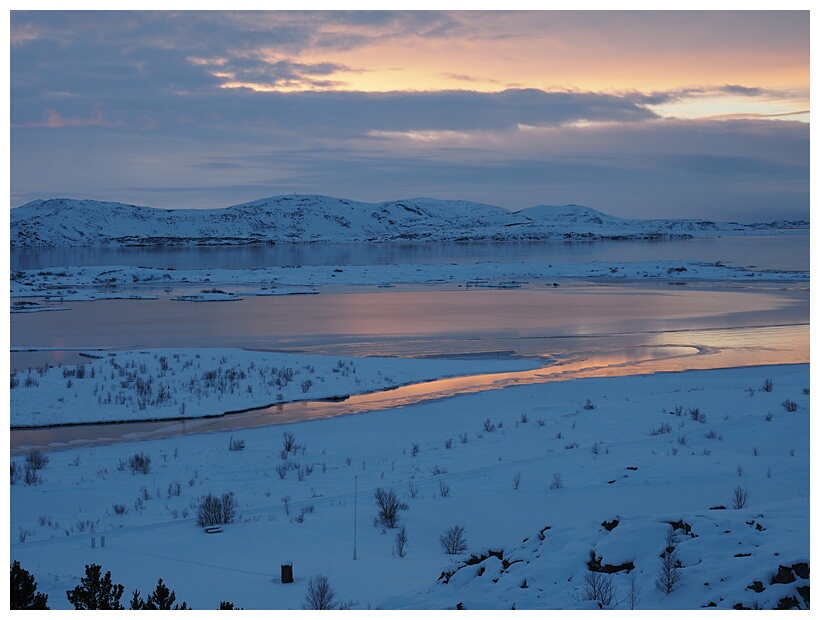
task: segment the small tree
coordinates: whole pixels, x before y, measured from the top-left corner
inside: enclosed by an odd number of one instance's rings
[[[230,493],[225,493],[220,497],[209,494],[201,501],[197,509],[197,524],[202,527],[206,527],[221,524],[232,523],[235,519],[237,507],[237,501],[232,492]]]
[[[748,499],[749,495],[748,491],[746,487],[740,487],[739,485],[735,487],[733,494],[733,507],[736,509],[740,509],[745,508],[748,504]]]
[[[218,609],[221,610],[242,610],[243,608],[239,608],[235,607],[234,603],[233,603],[229,601],[221,601]]]
[[[394,548],[395,555],[399,557],[404,557],[406,554],[406,547],[408,539],[405,526],[403,524],[398,533],[396,534]]]
[[[676,549],[672,547],[667,547],[660,557],[660,563],[655,583],[656,587],[665,594],[670,594],[677,586],[682,576],[681,573],[682,564],[680,560]]]
[[[771,378],[766,378],[763,383],[762,390],[765,392],[771,392],[773,389],[773,383]]]
[[[72,590],[67,590],[66,594],[69,602],[78,610],[119,610],[124,609],[120,602],[124,587],[120,584],[112,584],[110,571],[106,572],[105,576],[101,578],[101,565],[85,565],[86,576],[81,579],[81,583]]]
[[[374,496],[378,511],[376,522],[377,524],[391,529],[395,528],[400,517],[399,510],[404,510],[408,509],[408,505],[400,501],[393,489],[384,489],[380,487],[374,491]]]
[[[584,576],[584,581],[583,592],[581,600],[595,601],[604,607],[609,607],[615,600],[615,590],[612,583],[612,575],[604,573],[592,571],[588,571]]]
[[[27,456],[25,462],[27,467],[29,467],[33,470],[37,471],[45,468],[49,461],[49,457],[43,452],[39,450],[32,450]]]
[[[440,537],[440,542],[445,553],[452,555],[463,553],[467,550],[467,544],[465,536],[465,528],[460,525],[454,525],[446,530]]]
[[[163,582],[161,578],[158,581],[155,591],[147,598],[144,609],[151,610],[184,610],[188,609],[186,601],[181,604],[173,605],[176,599],[175,592],[170,590]]]
[[[329,584],[328,578],[322,575],[317,575],[316,577],[309,580],[308,587],[302,607],[305,610],[331,610],[336,608],[336,604],[335,592]]]
[[[37,584],[33,576],[27,571],[21,567],[19,561],[14,561],[10,571],[10,589],[9,594],[11,610],[21,610],[25,609],[38,610],[49,610],[47,605],[48,595],[37,592]]]

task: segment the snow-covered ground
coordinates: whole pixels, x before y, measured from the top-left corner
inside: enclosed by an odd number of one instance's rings
[[[514,288],[525,284],[548,285],[594,279],[647,281],[658,280],[681,283],[705,281],[758,282],[781,281],[809,282],[809,272],[761,270],[750,267],[735,267],[723,264],[686,261],[652,261],[648,262],[586,262],[582,263],[486,262],[457,265],[428,264],[420,265],[317,266],[242,269],[163,269],[127,266],[103,266],[69,267],[14,272],[11,277],[11,297],[16,300],[31,297],[70,301],[121,298],[153,298],[136,292],[141,288],[151,290],[167,287],[200,285],[208,287],[178,298],[189,301],[215,301],[236,300],[248,295],[317,294],[317,287],[329,285],[393,286],[398,285],[441,285]],[[12,311],[32,311],[32,306],[12,303]],[[112,288],[123,290],[111,293]]]
[[[334,398],[392,389],[402,385],[455,376],[537,368],[539,363],[522,360],[423,360],[388,358],[341,358],[216,348],[212,349],[166,349],[86,353],[90,360],[84,364],[36,368],[11,375],[10,421],[12,427],[31,427],[85,423],[197,418],[269,406],[279,403]]]
[[[392,201],[375,204],[317,195],[289,195],[266,198],[222,209],[185,209],[169,210],[89,200],[61,199],[37,200],[10,211],[10,238],[12,247],[223,245],[322,242],[344,243],[369,242],[509,241],[518,240],[672,239],[721,235],[742,235],[785,230],[808,230],[808,222],[773,222],[762,224],[744,224],[683,219],[637,220],[619,218],[580,205],[553,206],[542,205],[515,212],[500,207],[471,202],[422,198]]]
[[[126,606],[134,589],[148,595],[160,578],[195,610],[216,609],[224,599],[247,609],[299,609],[313,577],[326,575],[339,603],[356,608],[439,608],[494,609],[597,608],[593,595],[620,609],[775,607],[782,603],[807,607],[810,515],[809,366],[795,365],[589,379],[507,388],[378,412],[255,429],[47,452],[48,464],[25,477],[25,456],[11,458],[20,476],[10,485],[10,558],[32,573],[52,608],[70,608],[65,592],[80,583],[86,564],[98,564],[126,589],[122,601]],[[197,508],[204,496],[232,493],[237,505],[236,520],[210,535],[196,524]],[[403,558],[396,548],[399,529],[376,525],[375,489],[393,490],[406,507],[398,512],[407,537]],[[454,525],[464,527],[465,548],[455,555],[445,554],[439,538]],[[316,372],[346,380],[351,389],[375,369],[356,359],[354,373],[327,373],[308,360]],[[281,564],[292,563],[295,583],[281,584]],[[160,353],[132,354],[157,366]],[[668,594],[655,585],[665,579],[672,587]]]

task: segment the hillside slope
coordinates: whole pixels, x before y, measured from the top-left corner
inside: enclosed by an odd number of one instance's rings
[[[220,245],[331,242],[343,243],[356,242],[491,241],[567,239],[650,239],[731,234],[759,233],[781,228],[809,228],[806,222],[745,225],[692,220],[626,220],[577,205],[556,207],[543,205],[513,213],[500,207],[471,202],[418,198],[374,204],[317,195],[291,195],[266,198],[222,209],[157,209],[112,202],[66,199],[37,200],[10,211],[10,243],[12,248],[37,247],[174,245]]]

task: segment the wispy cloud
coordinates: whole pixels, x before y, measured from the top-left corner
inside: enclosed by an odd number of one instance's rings
[[[12,196],[85,195],[163,206],[221,206],[279,192],[303,191],[377,200],[420,194],[471,199],[520,209],[541,202],[583,202],[621,214],[667,209],[714,215],[715,209],[774,208],[808,211],[808,12],[464,12],[410,11],[266,12],[12,11],[11,16],[10,100]]]

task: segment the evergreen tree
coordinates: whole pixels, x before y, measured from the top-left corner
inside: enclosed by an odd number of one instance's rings
[[[130,604],[130,610],[140,610],[145,609],[145,602],[140,596],[140,591],[135,589],[133,593],[132,598]]]
[[[85,565],[86,576],[81,579],[81,584],[66,592],[68,600],[78,610],[94,609],[107,610],[120,610],[125,608],[119,603],[124,589],[123,584],[112,584],[110,571],[106,572],[105,576],[101,578],[101,565]]]
[[[221,610],[241,610],[244,608],[239,608],[235,607],[234,603],[233,603],[229,601],[221,601],[218,609]]]
[[[27,571],[21,567],[19,561],[14,561],[10,571],[10,610],[17,610],[27,609],[38,610],[46,610],[50,608],[47,605],[48,595],[37,592],[37,584],[33,576]]]
[[[147,598],[145,605],[145,609],[154,610],[188,610],[187,603],[183,601],[182,605],[174,605],[176,598],[175,592],[170,590],[163,582],[161,578],[158,581],[155,591]]]

